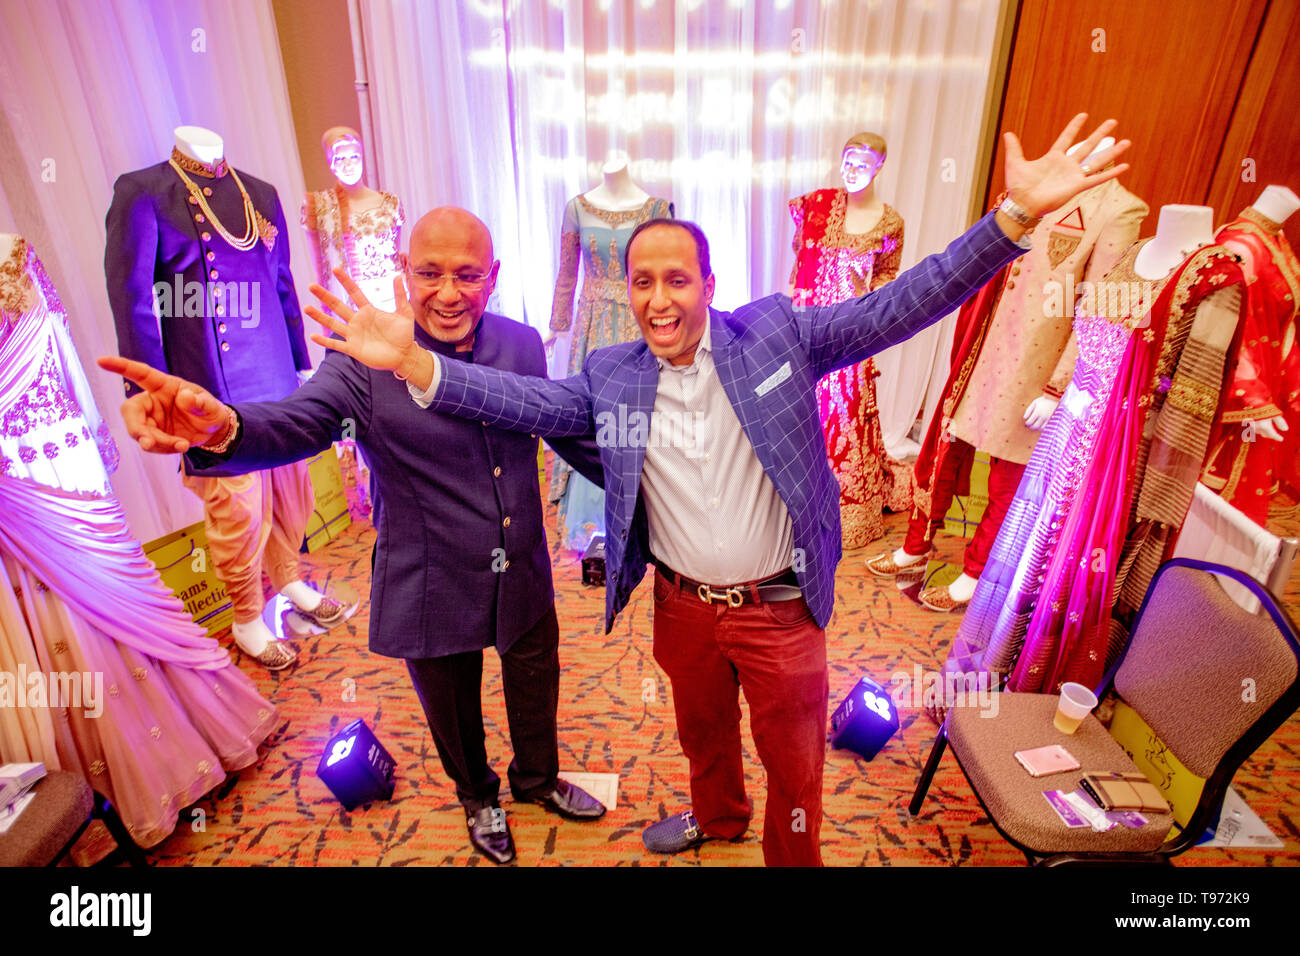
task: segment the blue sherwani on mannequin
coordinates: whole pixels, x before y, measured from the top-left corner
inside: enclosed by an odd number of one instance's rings
[[[105,276],[121,354],[199,384],[223,402],[282,399],[298,386],[296,372],[310,367],[302,319],[289,265],[289,242],[280,201],[273,186],[239,170],[239,175],[257,212],[272,226],[251,250],[241,251],[228,244],[196,203],[192,203],[185,184],[167,162],[118,176],[106,222]],[[187,173],[197,185],[212,192],[204,197],[223,224],[238,235],[245,225],[242,197],[232,175],[213,177]],[[173,301],[160,319],[154,312],[154,285],[168,286]],[[215,285],[227,290],[233,282],[240,301],[224,302],[211,294]],[[174,302],[178,279],[182,303]],[[202,307],[195,316],[183,305]],[[189,296],[186,290],[203,289],[202,295]],[[128,396],[139,389],[127,382]]]
[[[198,384],[224,402],[273,400],[285,397],[298,386],[297,372],[310,367],[302,319],[289,266],[289,243],[281,204],[273,186],[224,164],[204,165],[174,149],[172,159],[199,193],[194,196],[176,168],[168,161],[118,176],[106,220],[105,279],[117,332],[119,353]],[[298,548],[312,511],[313,491],[305,463],[236,480],[198,479],[185,464],[184,484],[204,502],[205,526],[215,574],[228,587],[236,629],[257,629],[264,604],[261,578],[264,570],[278,591],[299,580]],[[252,207],[252,247],[238,248],[222,234],[222,227],[237,241],[250,227],[241,183]],[[139,388],[125,382],[128,396]]]
[[[332,350],[309,381],[283,401],[233,405],[240,419],[239,435],[223,455],[193,449],[186,457],[206,474],[271,467],[316,454],[347,432],[354,436],[372,469],[377,537],[370,598],[370,647],[376,654],[407,659],[446,770],[470,812],[495,802],[499,782],[485,761],[479,694],[482,648],[493,646],[501,653],[514,757],[509,776],[516,791],[550,790],[557,770],[555,721],[558,696],[558,629],[538,481],[536,436],[488,427],[480,422],[422,411],[412,403],[404,383]],[[501,316],[485,312],[477,328],[472,350],[459,352],[415,326],[417,341],[456,365],[481,365],[544,377],[545,355],[538,332]],[[593,444],[587,442],[555,442],[572,465],[598,479]]]

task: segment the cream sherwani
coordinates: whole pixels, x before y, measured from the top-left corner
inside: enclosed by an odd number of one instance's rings
[[[949,433],[980,450],[1015,463],[1026,464],[1039,433],[1023,424],[1024,409],[1043,393],[1058,398],[1068,385],[1077,354],[1072,328],[1074,305],[1066,290],[1081,291],[1080,282],[1099,282],[1136,240],[1149,206],[1112,179],[1081,194],[1059,209],[1045,214],[1034,230],[1033,247],[1013,263],[961,401],[953,413]]]

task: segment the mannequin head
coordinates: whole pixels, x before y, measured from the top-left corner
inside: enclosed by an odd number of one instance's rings
[[[327,163],[338,182],[345,187],[355,186],[360,181],[364,172],[364,163],[362,145],[360,138],[356,131],[346,126],[337,126],[329,129],[323,134],[321,143]]]
[[[885,141],[879,134],[868,132],[864,132],[855,135],[846,142],[842,152],[841,176],[848,193],[856,193],[871,185],[885,161],[887,151]]]

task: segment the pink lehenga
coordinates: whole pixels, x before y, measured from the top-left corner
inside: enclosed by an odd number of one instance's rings
[[[1095,687],[1126,642],[1125,616],[1138,605],[1156,567],[1171,550],[1189,506],[1219,398],[1223,365],[1234,331],[1241,271],[1222,247],[1206,245],[1140,298],[1144,306],[1109,317],[1081,307],[1074,321],[1080,352],[1071,385],[1040,437],[945,664],[947,672],[988,672],[1006,679],[1006,690],[1052,693],[1068,680]],[[1141,289],[1132,265],[1143,244],[1137,244],[1123,257],[1101,285]],[[1230,298],[1202,316],[1197,311],[1209,297],[1227,292]]]
[[[257,760],[257,746],[274,728],[278,714],[218,644],[193,623],[180,601],[166,588],[129,528],[108,476],[118,463],[117,449],[97,410],[69,335],[63,309],[36,253],[20,237],[0,268],[0,699],[0,732],[0,761],[41,761],[51,768],[76,771],[112,802],[138,844],[148,847],[161,841],[177,826],[178,813],[224,780],[226,771],[244,768]]]

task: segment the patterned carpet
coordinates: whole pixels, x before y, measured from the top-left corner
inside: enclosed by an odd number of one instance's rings
[[[277,675],[246,661],[241,664],[280,709],[284,722],[261,763],[229,778],[195,807],[200,813],[149,854],[156,865],[492,865],[470,848],[461,811],[441,768],[403,663],[367,653],[368,603],[342,627],[304,643],[297,667]],[[561,769],[619,774],[619,804],[597,823],[573,823],[503,797],[522,865],[761,865],[756,828],[763,818],[764,776],[747,732],[744,763],[756,821],[742,843],[713,843],[669,859],[644,851],[639,831],[662,815],[689,805],[687,763],[677,746],[670,689],[651,656],[650,587],[644,582],[608,637],[602,634],[603,590],[581,586],[578,555],[557,550],[550,511],[563,669],[559,718]],[[1023,857],[996,834],[949,754],[936,776],[922,814],[911,820],[905,809],[936,729],[919,711],[904,709],[902,730],[871,763],[834,749],[827,754],[823,851],[827,865],[1023,865]],[[866,573],[862,560],[901,541],[905,516],[890,515],[885,541],[845,557],[837,579],[837,610],[828,632],[832,709],[863,674],[886,684],[894,671],[936,667],[957,625],[957,618],[924,611]],[[1179,859],[1179,865],[1294,865],[1300,861],[1300,717],[1293,717],[1239,772],[1234,785],[1286,846],[1279,850],[1195,849]],[[324,743],[337,729],[357,717],[364,718],[398,763],[395,798],[346,813],[314,774]],[[317,586],[347,581],[366,597],[374,529],[359,514],[341,538],[305,561],[308,576]],[[483,697],[489,754],[503,780],[510,755],[498,659],[486,652]],[[1300,605],[1300,588],[1293,577],[1286,595],[1293,609]],[[941,542],[949,559],[959,555],[960,541]],[[1290,519],[1276,530],[1300,534],[1300,521]]]

